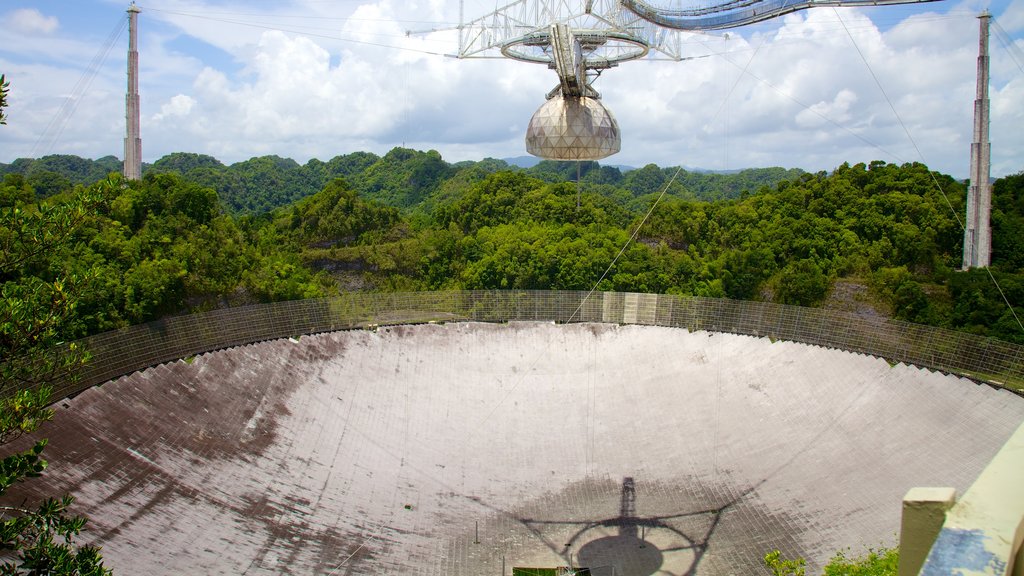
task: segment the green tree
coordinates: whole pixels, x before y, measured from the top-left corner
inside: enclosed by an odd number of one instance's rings
[[[767,249],[762,248],[750,250],[730,252],[726,259],[726,266],[722,273],[723,286],[728,296],[734,299],[755,299],[762,282],[773,274],[776,269],[775,256]]]
[[[878,550],[871,550],[864,557],[850,559],[842,552],[838,552],[824,568],[823,576],[896,576],[898,571],[899,555],[897,548],[882,548]]]
[[[0,279],[3,298],[0,305],[0,443],[4,444],[33,431],[53,416],[49,407],[52,380],[73,373],[87,357],[72,345],[61,345],[75,322],[75,309],[82,279],[71,276],[60,278],[40,277],[32,273],[39,261],[68,244],[92,210],[99,198],[83,193],[71,202],[28,209],[18,206],[0,208],[0,244],[4,248],[0,260]],[[74,500],[71,495],[59,499],[47,498],[33,508],[24,503],[0,505],[0,553],[5,559],[0,568],[2,574],[102,575],[110,573],[103,565],[99,549],[91,546],[76,547],[73,540],[85,526],[86,519],[70,515],[68,511]],[[0,498],[4,497],[13,485],[41,475],[47,463],[40,457],[47,440],[40,440],[27,450],[5,456],[0,463]]]
[[[216,192],[212,189],[199,186],[195,184],[183,182],[174,188],[169,195],[170,210],[184,215],[197,224],[207,224],[220,213],[219,201]]]
[[[992,237],[992,265],[1008,272],[1024,272],[1024,172],[996,180],[993,188]]]
[[[790,560],[782,559],[780,550],[774,550],[765,555],[764,560],[765,565],[771,572],[772,576],[804,576],[805,572],[806,561],[802,558],[798,558]]]
[[[211,156],[200,154],[180,152],[176,152],[165,156],[159,159],[150,167],[150,171],[157,172],[176,172],[181,175],[185,175],[194,170],[205,168],[210,168],[216,170],[222,170],[226,167],[218,160]]]
[[[23,175],[14,173],[10,173],[5,175],[0,185],[0,208],[4,208],[13,207],[20,204],[26,204],[32,202],[35,197],[35,192],[33,188],[25,179]]]
[[[41,198],[47,197],[70,190],[73,186],[71,181],[61,173],[48,170],[36,170],[31,172],[26,176],[27,181],[34,189],[36,194]]]
[[[245,274],[244,281],[246,288],[262,302],[305,299],[323,296],[325,292],[316,275],[307,270],[295,255],[278,253],[264,256],[254,268]]]
[[[292,205],[291,211],[277,213],[276,225],[284,231],[291,231],[295,240],[302,244],[317,244],[323,246],[347,245],[365,242],[367,236],[384,236],[399,222],[399,214],[397,209],[377,202],[364,200],[343,179],[339,178],[331,181],[319,192]]]
[[[786,304],[809,306],[819,303],[826,296],[829,286],[829,278],[814,261],[807,259],[793,261],[785,266],[778,277],[775,293],[777,301]]]
[[[133,324],[142,323],[179,309],[185,294],[184,280],[188,272],[180,262],[168,259],[158,259],[156,260],[144,260],[133,267],[124,275],[125,293],[125,301],[124,306],[126,318]]]
[[[452,170],[437,151],[421,152],[404,148],[396,147],[361,172],[346,178],[361,197],[402,209],[409,209],[423,201],[438,189],[441,182],[451,174]]]

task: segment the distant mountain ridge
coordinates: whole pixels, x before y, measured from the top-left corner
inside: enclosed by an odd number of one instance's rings
[[[176,173],[191,181],[216,191],[224,208],[232,214],[262,214],[315,194],[334,178],[343,178],[362,197],[404,210],[420,209],[427,212],[442,198],[449,197],[456,187],[445,185],[449,180],[474,181],[501,170],[521,171],[547,182],[575,182],[579,173],[582,185],[589,186],[628,205],[640,206],[649,203],[646,196],[663,192],[670,196],[690,200],[713,200],[733,198],[798,177],[805,172],[799,169],[761,168],[734,171],[730,174],[682,169],[677,176],[675,167],[662,168],[652,164],[639,168],[600,164],[596,162],[557,162],[529,156],[448,163],[435,151],[420,151],[397,147],[383,156],[367,152],[357,152],[337,156],[327,161],[312,159],[305,164],[277,156],[262,156],[228,165],[209,155],[184,152],[170,153],[151,164],[143,164],[143,174]],[[36,159],[19,158],[10,164],[0,164],[0,174],[20,174],[44,197],[77,184],[89,184],[123,168],[121,161],[112,156],[90,160],[71,155],[51,155]]]
[[[9,164],[0,163],[0,176],[7,174],[21,174],[33,187],[39,196],[46,197],[77,184],[88,185],[105,177],[111,172],[120,172],[123,165],[122,161],[113,156],[107,156],[94,160],[84,159],[74,155],[49,155],[37,159],[19,158]]]

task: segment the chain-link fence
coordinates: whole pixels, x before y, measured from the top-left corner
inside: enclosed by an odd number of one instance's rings
[[[245,306],[170,318],[92,336],[80,341],[92,357],[75,380],[55,383],[54,398],[70,396],[86,388],[153,365],[216,350],[266,340],[330,331],[385,325],[453,321],[505,322],[510,321],[598,322],[665,326],[772,338],[862,353],[905,363],[1019,387],[1024,380],[1024,347],[960,332],[890,320],[862,317],[851,313],[758,302],[652,294],[551,291],[458,291],[454,292],[354,293],[328,298]]]

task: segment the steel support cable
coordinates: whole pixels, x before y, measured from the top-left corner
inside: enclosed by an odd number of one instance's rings
[[[990,24],[995,33],[996,37],[1000,40],[1010,57],[1014,62],[1022,73],[1024,73],[1024,54],[1009,36],[1005,30],[1000,26],[994,17],[990,20]]]
[[[367,41],[351,39],[333,35],[310,32],[299,29],[291,29],[278,26],[236,20],[217,18],[195,14],[169,11],[152,8],[146,8],[146,10],[211,21],[273,31],[288,32],[310,37],[329,39],[347,43],[371,46],[444,57],[450,56],[444,53]]]
[[[83,96],[88,90],[118,39],[123,32],[128,23],[128,19],[122,17],[90,62],[72,89],[71,95],[65,98],[57,112],[51,119],[34,144],[28,157],[36,158],[40,156],[40,152],[49,152],[60,137],[66,127],[67,123],[74,114],[81,102]]]
[[[866,66],[880,91],[885,98],[898,122],[903,129],[922,162],[927,166],[924,156],[910,132],[898,113],[896,109],[853,36],[847,28],[847,33],[857,52]],[[985,267],[991,281],[996,288],[1017,324],[1023,334],[1024,326],[989,267]],[[962,231],[966,231],[965,225],[952,205],[948,197],[935,176],[933,171],[929,169],[928,173],[936,188],[940,193],[953,214]],[[845,28],[845,24],[836,9],[836,15]]]
[[[768,87],[781,96],[791,101],[836,127],[846,132],[870,146],[897,160],[904,162],[907,161],[899,155],[884,148],[880,145],[859,134],[851,129],[841,124],[798,99],[784,91],[773,83],[761,77],[745,68],[742,68],[728,57],[727,53],[717,53],[713,55],[720,57],[730,64],[742,70],[747,75]]]
[[[382,18],[369,18],[345,16],[304,15],[292,14],[281,14],[250,12],[213,11],[204,11],[205,16],[253,17],[260,18],[302,20],[322,21],[387,22],[443,26],[455,28],[451,22],[443,21]],[[173,15],[203,17],[195,12],[186,12],[175,10],[161,9],[140,5],[139,7],[147,11],[161,12]]]
[[[594,285],[588,292],[579,305],[570,317],[569,321],[576,317],[586,302],[597,289],[600,284],[607,276],[632,242],[633,243],[646,222],[663,199],[671,186],[677,179],[682,170],[682,165],[676,167],[676,169],[640,222],[635,228],[630,236]],[[738,85],[743,74],[741,73],[720,103],[718,108],[711,118],[709,124],[714,123]],[[742,70],[746,73],[763,44],[763,40],[754,51]]]
[[[678,178],[683,166],[679,165],[662,188],[660,193],[611,262],[591,288],[584,296],[578,305],[566,321],[566,323],[571,323],[579,316],[583,307],[597,290],[601,282],[605,279],[628,248],[635,240],[643,226],[663,199],[671,186]],[[486,424],[497,410],[519,386],[525,377],[536,365],[549,348],[545,347],[542,351],[538,353],[528,367],[505,394],[496,402],[473,429],[479,428]],[[724,107],[725,103],[736,89],[743,74],[740,74],[730,90],[709,122],[714,122]],[[743,70],[747,70],[760,49],[763,42],[754,51]]]
[[[992,273],[990,267],[984,267],[991,281],[996,288],[1010,312],[1016,322],[1022,333],[1024,333],[1024,325],[1018,316],[1012,305],[1009,301],[998,282]]]
[[[888,95],[878,77],[863,53],[855,39],[836,9],[833,9],[837,17],[844,28],[854,47],[875,83],[880,92],[886,101],[898,123],[903,130],[916,152],[922,163],[927,164],[923,153],[896,109],[892,101]],[[932,171],[928,170],[929,175],[932,181],[946,202],[946,203],[957,222],[963,231],[965,226]]]
[[[866,144],[901,162],[908,161],[898,154],[890,151],[849,128],[841,124],[791,95],[787,93],[769,81],[747,70],[746,73],[756,80],[767,86],[780,95],[788,99],[836,127],[846,132],[860,140]],[[950,202],[935,179],[934,175],[929,174],[938,189],[942,192],[947,204],[950,208],[962,230],[964,225],[960,220],[959,216],[952,207]],[[739,65],[734,62],[728,57],[726,53],[715,54],[721,57],[727,62],[734,66],[739,67]],[[919,148],[917,153],[921,154]],[[847,32],[849,35],[849,30],[847,27]],[[889,106],[892,107],[891,101]],[[914,144],[916,149],[916,141]]]
[[[716,342],[716,349],[717,357],[714,361],[716,366],[716,388],[715,411],[715,422],[713,446],[713,475],[717,479],[719,471],[719,444],[720,422],[722,391],[722,359],[723,355],[721,350],[722,344],[722,339],[718,338]]]
[[[598,340],[596,339],[592,342],[590,372],[588,380],[588,415],[589,427],[588,425],[589,449],[587,466],[588,474],[592,474],[595,457],[596,447],[596,404],[597,400],[595,371],[597,366],[597,352]]]
[[[381,526],[376,533],[368,539],[363,541],[355,550],[332,570],[326,576],[332,576],[335,574],[350,560],[361,550],[367,545],[379,539],[383,532],[383,526]]]
[[[799,43],[806,41],[806,36],[799,32],[789,31],[782,29],[778,29],[773,32],[773,47],[790,42]],[[918,25],[949,20],[958,20],[968,15],[951,12],[943,15],[915,18],[914,23]],[[723,38],[729,37],[730,33],[716,34],[709,32],[701,32],[692,34],[692,40],[687,40],[681,44],[686,45],[696,44],[706,48],[711,49],[704,37],[711,36]],[[850,30],[866,29],[873,30],[878,29],[878,23],[885,22],[886,18],[874,18],[865,24],[853,23],[847,23],[846,28]],[[824,32],[830,34],[836,34],[842,25],[836,25],[830,20],[819,20],[814,23]],[[720,51],[698,57],[717,56],[722,56]],[[741,48],[728,52],[737,54],[747,50]],[[649,58],[649,60],[659,60],[656,58]],[[822,26],[826,23],[830,26]]]

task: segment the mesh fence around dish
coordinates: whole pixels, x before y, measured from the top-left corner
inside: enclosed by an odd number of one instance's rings
[[[399,324],[460,321],[495,322],[523,321],[588,322],[653,325],[772,338],[862,353],[904,363],[1006,383],[1024,382],[1024,347],[974,335],[910,323],[859,316],[850,313],[757,302],[653,294],[552,291],[456,291],[450,292],[352,293],[330,298],[253,305],[174,317],[93,336],[78,342],[90,353],[90,360],[75,378],[54,383],[54,398],[63,398],[91,386],[155,365],[216,350],[262,341],[323,332]]]

